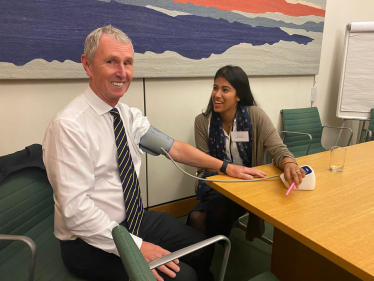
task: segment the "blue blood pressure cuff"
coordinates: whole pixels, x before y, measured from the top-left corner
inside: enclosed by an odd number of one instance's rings
[[[171,138],[163,133],[152,126],[150,126],[150,127],[146,133],[146,134],[141,137],[139,145],[140,149],[147,153],[152,155],[157,156],[161,154],[165,155],[165,154],[161,149],[161,147],[167,151],[168,152],[169,152],[175,140]]]

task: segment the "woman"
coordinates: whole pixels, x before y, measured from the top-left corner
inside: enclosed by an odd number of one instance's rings
[[[252,167],[265,164],[265,151],[269,153],[277,167],[284,170],[286,180],[290,183],[294,182],[298,186],[305,174],[303,170],[299,169],[295,159],[283,143],[266,113],[258,107],[251,92],[247,75],[240,67],[228,65],[218,70],[214,78],[213,90],[206,111],[195,118],[195,140],[197,148],[212,156],[230,163]],[[203,233],[208,237],[221,234],[229,236],[233,224],[246,210],[207,185],[202,181],[198,181],[196,191],[197,199],[201,200],[191,211],[188,220],[188,224]],[[247,231],[247,240],[262,236],[264,229],[264,221],[250,213]],[[198,168],[198,175],[204,178],[221,172],[208,169]],[[252,169],[254,175],[265,177],[265,173]]]

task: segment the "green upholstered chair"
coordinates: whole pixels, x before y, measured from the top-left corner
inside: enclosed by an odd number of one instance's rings
[[[350,144],[353,133],[350,128],[346,127],[322,126],[322,125],[317,107],[308,107],[310,108],[290,109],[280,110],[283,118],[284,131],[281,132],[281,136],[283,137],[283,141],[287,146],[289,150],[295,157],[299,157],[326,151],[321,142],[323,132],[325,128],[329,128],[349,130],[351,134],[347,144],[347,146]]]
[[[28,280],[81,280],[72,276],[65,267],[61,257],[59,240],[53,235],[54,221],[54,209],[53,192],[47,178],[46,172],[38,168],[26,168],[9,174],[0,184],[0,280],[15,280],[19,281]],[[35,249],[37,254],[35,259]]]
[[[374,108],[372,109],[371,110],[371,115],[369,123],[368,129],[363,128],[364,136],[364,142],[371,141],[373,132],[374,130]]]
[[[144,258],[139,249],[125,227],[121,226],[116,226],[112,232],[114,240],[122,261],[131,281],[155,281],[156,279],[151,270],[169,262],[175,259],[179,258],[197,250],[222,240],[225,241],[225,252],[220,274],[219,281],[223,281],[229,256],[231,244],[227,237],[220,235],[210,238],[162,257],[147,263]],[[250,280],[253,281],[279,281],[271,272],[266,272]]]

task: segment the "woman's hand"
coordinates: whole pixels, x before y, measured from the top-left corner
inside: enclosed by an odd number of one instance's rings
[[[299,168],[297,164],[295,163],[291,163],[287,162],[284,166],[284,175],[285,179],[288,183],[290,186],[294,181],[296,189],[297,188],[299,188],[299,186],[302,182],[302,178],[306,177],[305,176],[305,172],[303,169]]]
[[[229,164],[226,169],[226,174],[232,177],[238,178],[241,179],[249,180],[253,179],[253,176],[257,176],[261,178],[263,178],[267,175],[265,173],[256,169],[252,168],[248,168],[244,166]]]

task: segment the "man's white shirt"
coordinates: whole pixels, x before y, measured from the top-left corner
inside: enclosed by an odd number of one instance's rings
[[[88,86],[86,91],[72,101],[54,117],[48,126],[43,142],[43,160],[47,170],[48,178],[54,190],[55,212],[55,226],[54,235],[61,240],[74,240],[79,237],[89,244],[110,253],[118,254],[111,232],[114,227],[125,220],[126,216],[122,187],[118,169],[117,156],[117,150],[113,128],[113,117],[109,112],[112,107],[99,98]],[[130,151],[136,172],[139,178],[142,151],[139,147],[140,138],[146,133],[150,126],[148,119],[144,117],[139,109],[131,108],[119,102],[116,106],[120,114],[125,128]],[[133,235],[134,241],[140,249],[142,239]]]

